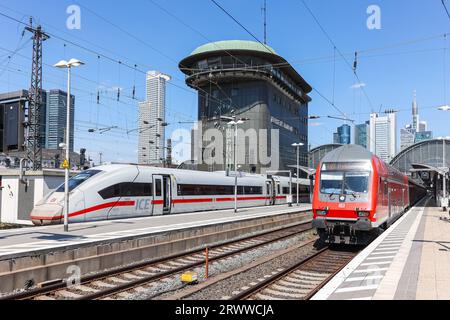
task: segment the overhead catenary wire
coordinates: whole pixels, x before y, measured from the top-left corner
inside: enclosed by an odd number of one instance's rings
[[[257,41],[262,45],[271,53],[273,53],[265,44],[261,42],[258,38],[233,16],[230,13],[214,0],[210,0],[219,8],[237,24],[245,31]],[[317,88],[313,88],[314,91],[318,93],[318,94],[334,108],[338,111],[345,117],[346,117],[345,113],[334,103],[329,99],[324,96]]]
[[[310,14],[323,33],[339,54],[347,65],[353,72],[359,83],[361,84],[362,82],[357,72],[356,65],[352,66],[339,49],[334,41],[322,25],[316,16],[307,4],[305,0],[300,0],[304,6]],[[373,110],[373,104],[364,87],[361,87],[361,89],[369,103],[370,106]],[[355,54],[355,63],[357,63],[356,56],[357,58],[357,51]]]

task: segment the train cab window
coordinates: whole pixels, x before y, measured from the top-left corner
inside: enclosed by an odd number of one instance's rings
[[[101,170],[87,170],[76,175],[70,179],[69,180],[69,192],[70,192],[83,183],[92,177],[101,172]],[[54,192],[64,192],[65,190],[65,184],[63,184]]]
[[[344,173],[342,172],[323,172],[321,175],[321,193],[330,194],[341,194],[342,190],[342,184],[344,177]]]
[[[346,172],[345,174],[344,187],[344,194],[364,193],[368,193],[370,172]]]

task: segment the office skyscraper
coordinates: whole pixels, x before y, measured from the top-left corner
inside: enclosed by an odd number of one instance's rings
[[[165,139],[165,102],[166,82],[171,80],[170,76],[161,73],[157,71],[148,71],[146,79],[146,101],[139,103],[139,125],[138,123],[139,143],[138,160],[140,164],[146,164],[161,165],[164,159],[165,149],[164,143]]]
[[[367,123],[360,124],[355,126],[355,134],[354,132],[355,138],[355,144],[363,147],[368,149],[369,147],[369,128],[370,130],[369,122],[365,122]]]
[[[420,121],[419,114],[419,109],[418,107],[416,91],[414,91],[414,97],[412,105],[412,109],[413,121],[411,125],[408,125],[404,128],[400,130],[401,150],[403,150],[413,145],[414,144],[422,141],[431,139],[433,137],[433,133],[427,130],[428,128],[426,121]]]
[[[412,112],[413,118],[412,129],[416,132],[420,132],[420,128],[419,113],[417,101],[417,95],[415,90],[414,93],[414,98],[412,106]]]
[[[370,115],[370,139],[369,143],[370,147],[370,151],[378,156],[386,162],[389,162],[395,157],[397,149],[396,122],[396,115],[393,111],[383,116],[379,116],[378,114],[374,113]]]
[[[45,130],[45,148],[55,150],[59,148],[59,144],[66,141],[65,134],[67,111],[67,93],[61,90],[56,89],[47,91],[46,96],[46,113]],[[74,149],[74,132],[75,98],[72,94],[71,96],[70,119],[70,145],[69,149],[72,153]]]
[[[405,150],[406,149],[415,143],[415,131],[413,130],[411,125],[409,125],[404,128],[400,129],[400,145],[401,151]]]
[[[351,142],[351,128],[349,125],[345,124],[337,128],[337,131],[333,136],[334,143],[341,144],[350,144]]]

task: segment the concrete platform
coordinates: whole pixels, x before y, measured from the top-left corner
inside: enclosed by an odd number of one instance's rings
[[[64,233],[62,225],[25,228],[0,231],[0,260],[13,257],[24,256],[31,252],[80,245],[97,242],[101,242],[153,234],[162,232],[223,223],[240,221],[262,217],[281,215],[294,212],[311,210],[311,204],[302,204],[298,206],[289,207],[286,205],[270,207],[263,207],[239,209],[237,214],[233,210],[209,211],[184,214],[128,219],[81,223],[69,225],[70,233]]]
[[[449,215],[436,207],[434,199],[425,199],[401,218],[389,229],[364,250],[356,258],[319,292],[314,296],[313,300],[437,300],[450,299],[450,222]]]
[[[290,206],[281,206],[240,209],[237,214],[232,210],[227,210],[131,219],[72,224],[69,233],[64,233],[61,225],[0,231],[0,294],[22,288],[31,281],[36,284],[44,282],[68,278],[72,266],[77,266],[83,275],[131,264],[160,259],[232,240],[312,220],[311,205]]]

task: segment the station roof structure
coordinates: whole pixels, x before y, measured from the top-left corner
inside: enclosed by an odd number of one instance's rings
[[[324,156],[330,152],[338,148],[344,146],[341,144],[324,144],[326,145],[319,146],[309,151],[309,167],[315,169]]]
[[[189,56],[185,58],[179,63],[179,67],[182,72],[189,74],[191,66],[195,62],[208,58],[222,55],[225,53],[234,55],[245,54],[266,59],[267,61],[280,68],[296,82],[306,93],[310,93],[312,91],[312,87],[300,75],[287,60],[277,54],[275,50],[269,46],[254,41],[238,40],[228,40],[224,41],[212,42],[203,45],[195,49]]]
[[[434,168],[442,170],[442,168],[450,168],[450,138],[441,138],[439,139],[427,140],[415,144],[402,151],[391,161],[391,165],[395,167],[402,172],[407,173],[412,171],[420,166],[425,170]],[[444,150],[444,142],[445,144],[445,165],[443,160]]]

